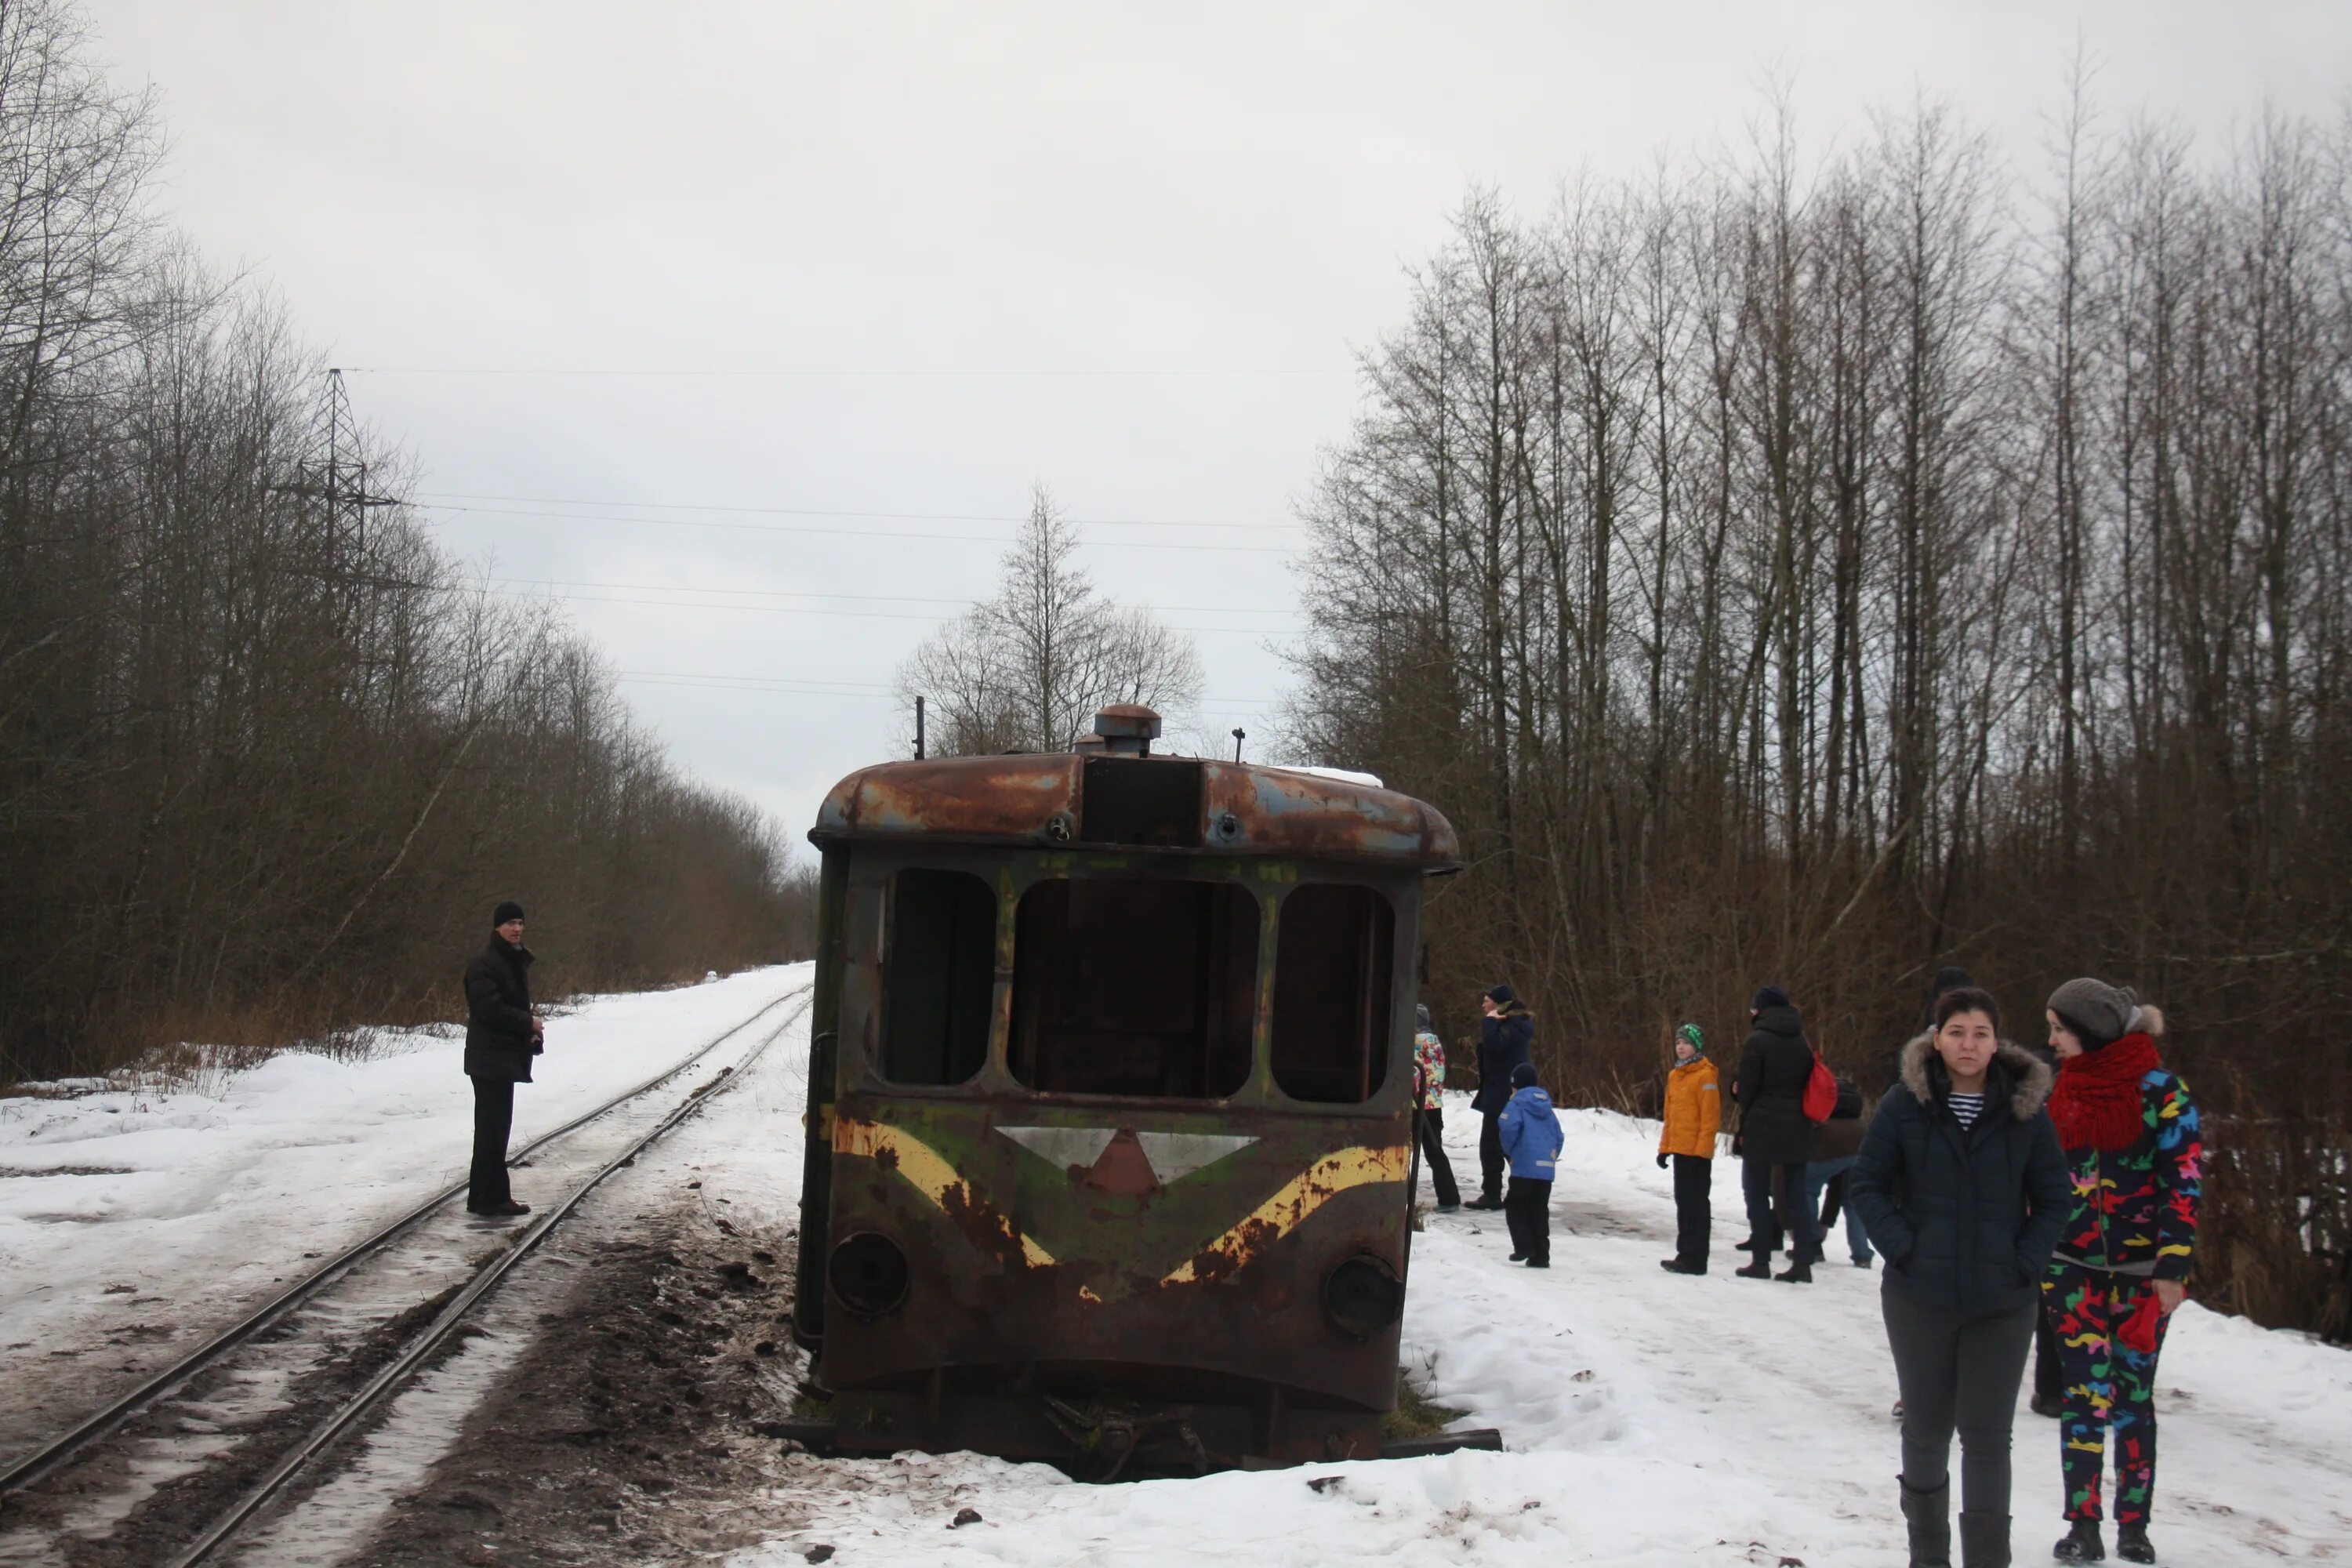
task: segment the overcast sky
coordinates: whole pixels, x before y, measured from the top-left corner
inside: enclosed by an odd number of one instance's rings
[[[1293,508],[1355,407],[1354,353],[1401,320],[1403,265],[1430,252],[1469,184],[1489,182],[1531,214],[1580,168],[1608,177],[1739,137],[1769,68],[1792,71],[1809,142],[1852,138],[1872,106],[1949,96],[2027,163],[2080,31],[2104,63],[2097,92],[2116,111],[2159,107],[2221,139],[2262,108],[2334,114],[2352,75],[2352,3],[1857,4],[1040,5],[91,0],[100,51],[123,84],[155,83],[173,144],[163,200],[208,256],[263,274],[350,380],[360,416],[413,454],[446,546],[554,595],[629,677],[628,697],[687,770],[771,806],[798,837],[834,779],[906,747],[886,689],[897,661],[959,604],[981,594],[1036,479],[1085,523],[1085,564],[1103,591],[1196,630],[1211,693],[1201,730],[1263,732],[1287,676],[1275,647],[1296,626]]]

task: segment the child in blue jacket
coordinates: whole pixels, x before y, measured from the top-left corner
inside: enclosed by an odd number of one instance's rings
[[[1532,1064],[1521,1062],[1511,1073],[1512,1095],[1500,1115],[1498,1131],[1511,1175],[1504,1205],[1506,1221],[1514,1248],[1510,1260],[1538,1268],[1549,1268],[1549,1201],[1564,1136],[1559,1119]]]

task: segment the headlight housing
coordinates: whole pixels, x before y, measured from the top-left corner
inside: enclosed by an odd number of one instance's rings
[[[1385,1261],[1369,1254],[1358,1254],[1338,1264],[1325,1279],[1322,1298],[1326,1313],[1335,1326],[1352,1338],[1366,1339],[1395,1323],[1401,1315],[1405,1291],[1403,1283]]]
[[[864,1317],[881,1317],[901,1306],[908,1291],[910,1272],[907,1256],[898,1243],[877,1233],[866,1232],[848,1236],[835,1247],[828,1260],[826,1282],[835,1298],[852,1312]]]

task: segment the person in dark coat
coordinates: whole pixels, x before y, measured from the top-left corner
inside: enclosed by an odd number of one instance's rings
[[[530,1213],[529,1206],[512,1200],[506,1164],[516,1082],[531,1082],[531,1058],[543,1050],[543,1023],[531,1008],[527,973],[535,957],[523,944],[524,911],[519,903],[505,900],[497,906],[490,942],[467,963],[464,979],[468,1012],[463,1066],[474,1087],[475,1125],[467,1197],[467,1211],[479,1215],[510,1216]]]
[[[1499,1120],[1512,1095],[1512,1075],[1517,1067],[1530,1063],[1535,1018],[1507,984],[1498,984],[1485,994],[1478,1057],[1479,1085],[1471,1106],[1483,1116],[1480,1133],[1481,1195],[1465,1207],[1496,1211],[1504,1208],[1503,1184],[1507,1161],[1499,1132]]]
[[[1809,1232],[1801,1240],[1800,1256],[1811,1262],[1822,1262],[1829,1232],[1843,1205],[1850,1259],[1855,1268],[1870,1268],[1873,1257],[1864,1227],[1843,1197],[1847,1175],[1860,1149],[1864,1130],[1862,1096],[1857,1086],[1842,1075],[1838,1080],[1838,1098],[1830,1118],[1817,1125],[1813,1154],[1806,1168],[1804,1201],[1798,1211]]]
[[[2011,1438],[2019,1389],[2034,1330],[2036,1296],[2074,1199],[2064,1156],[2046,1106],[2053,1076],[2035,1057],[1999,1037],[1998,1005],[1989,994],[1972,987],[1949,991],[1937,1002],[1937,1027],[1906,1048],[1902,1080],[1883,1100],[1848,1178],[1848,1201],[1889,1263],[1882,1282],[1882,1310],[1903,1400],[1901,1498],[1914,1565],[1950,1563],[1949,1449],[1956,1430],[1962,1445],[1960,1534],[1966,1568],[2006,1568],[2010,1558]]]
[[[1784,989],[1769,984],[1757,991],[1750,1011],[1754,1028],[1743,1046],[1733,1094],[1740,1111],[1739,1140],[1744,1198],[1750,1226],[1750,1263],[1735,1272],[1745,1278],[1772,1278],[1772,1258],[1785,1229],[1796,1250],[1790,1268],[1780,1278],[1793,1282],[1811,1282],[1810,1266],[1803,1250],[1811,1232],[1796,1211],[1803,1200],[1805,1167],[1812,1156],[1815,1126],[1803,1113],[1802,1098],[1814,1059],[1798,1013]]]

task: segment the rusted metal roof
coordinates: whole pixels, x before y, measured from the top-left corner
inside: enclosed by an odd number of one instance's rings
[[[1095,753],[1022,754],[895,762],[865,768],[840,781],[827,795],[809,837],[814,842],[913,837],[949,842],[1046,847],[1136,840],[1087,837],[1088,763],[1104,760]],[[1115,758],[1131,768],[1199,771],[1199,818],[1185,839],[1153,841],[1149,847],[1215,853],[1410,864],[1437,872],[1459,866],[1459,841],[1448,820],[1433,806],[1399,792],[1291,770],[1186,757]]]

